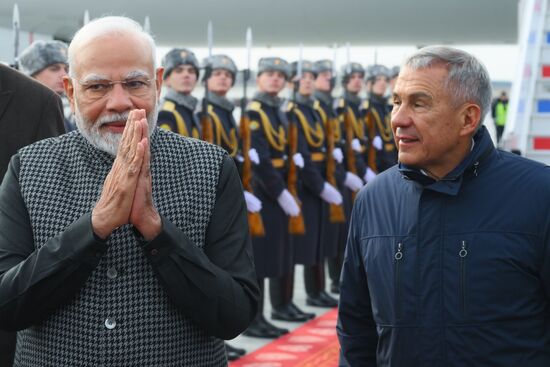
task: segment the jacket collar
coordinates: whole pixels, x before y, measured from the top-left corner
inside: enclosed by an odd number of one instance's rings
[[[314,99],[310,96],[305,96],[301,94],[297,93],[293,101],[298,104],[307,106],[312,107],[314,102]]]
[[[420,169],[407,166],[399,162],[398,168],[404,179],[410,180],[415,182],[427,189],[446,194],[456,196],[460,190],[464,177],[472,175],[477,177],[489,157],[495,150],[493,143],[485,126],[482,126],[474,136],[474,146],[472,150],[459,165],[442,179],[437,181],[423,173]]]
[[[209,94],[208,92],[208,102],[221,108],[227,111],[231,112],[233,111],[235,106],[233,104],[230,100],[225,97],[220,96],[214,93],[210,92]]]
[[[197,98],[194,97],[189,94],[187,95],[177,92],[171,88],[167,88],[167,91],[165,95],[165,99],[168,99],[173,101],[183,106],[192,111],[194,111],[196,108],[198,102]]]
[[[261,102],[264,103],[269,106],[277,108],[281,106],[282,102],[280,98],[276,96],[272,96],[266,93],[262,92],[258,92],[254,95],[253,99]]]
[[[344,99],[348,102],[356,105],[360,105],[361,103],[361,99],[358,94],[351,93],[347,91],[344,91],[343,95]]]
[[[332,106],[334,100],[331,94],[332,93],[317,91],[314,92],[314,97],[323,103],[328,106]]]

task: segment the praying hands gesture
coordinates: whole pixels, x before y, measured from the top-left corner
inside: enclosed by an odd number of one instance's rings
[[[131,110],[122,137],[117,154],[111,169],[105,180],[100,198],[92,212],[92,227],[95,234],[104,240],[119,226],[130,223],[139,231],[146,240],[151,240],[159,234],[162,226],[160,217],[153,203],[152,196],[152,184],[150,168],[150,152],[147,121],[144,110]]]

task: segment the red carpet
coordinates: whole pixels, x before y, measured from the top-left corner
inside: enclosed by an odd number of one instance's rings
[[[337,366],[339,353],[339,346],[336,333],[337,310],[336,308],[317,318],[306,323],[292,332],[239,359],[229,364],[230,367],[333,367]]]

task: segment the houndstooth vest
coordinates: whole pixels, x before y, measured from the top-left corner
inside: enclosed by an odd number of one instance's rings
[[[15,366],[35,367],[40,366],[107,366],[227,366],[223,341],[208,335],[191,321],[171,302],[136,240],[130,224],[116,229],[109,239],[109,249],[82,288],[69,304],[63,306],[41,323],[18,333]],[[90,212],[100,195],[105,177],[111,169],[113,158],[89,144],[79,132],[73,132],[60,137],[44,140],[20,150],[20,181],[21,191],[30,217],[36,249],[84,214]],[[204,245],[205,235],[215,201],[219,174],[225,152],[221,148],[157,129],[151,138],[151,164],[153,184],[153,197],[157,210],[184,232],[193,243],[201,249]],[[113,277],[113,270],[119,276]]]

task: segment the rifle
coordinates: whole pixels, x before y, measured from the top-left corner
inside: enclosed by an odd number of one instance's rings
[[[333,128],[338,122],[333,118],[327,116],[325,123],[325,132],[327,147],[327,151],[326,174],[327,180],[332,186],[337,187],[336,177],[335,179],[336,162],[333,156],[334,146],[335,146],[334,137],[334,132]],[[345,222],[345,216],[344,212],[343,205],[329,204],[329,219],[331,223],[341,223]]]
[[[210,60],[212,55],[213,32],[212,27],[212,23],[210,20],[208,23],[207,33],[208,53],[208,58],[205,66],[204,89],[204,97],[202,103],[202,109],[200,117],[200,121],[202,133],[202,139],[212,144],[214,140],[213,133],[213,128],[211,119],[208,112],[208,105],[209,93],[207,83],[208,78],[211,72]]]
[[[242,174],[243,189],[253,194],[253,189],[251,183],[252,175],[252,163],[249,156],[249,152],[251,144],[251,139],[249,121],[246,111],[247,99],[247,85],[250,75],[250,55],[252,39],[251,31],[248,27],[246,37],[246,44],[248,56],[248,68],[243,71],[243,95],[241,102],[240,132],[242,144],[243,165]],[[262,218],[259,212],[254,213],[248,212],[249,231],[251,236],[260,237],[265,236],[265,230],[263,224]]]
[[[294,102],[291,107],[288,131],[289,149],[289,164],[287,180],[287,186],[288,190],[299,204],[301,209],[301,204],[298,196],[297,185],[297,168],[293,158],[298,151],[298,132],[295,109],[297,104]],[[300,210],[300,213],[294,217],[289,217],[289,234],[305,234],[305,225],[302,211]],[[300,51],[297,72],[296,81],[294,81],[293,94],[293,100],[296,101],[296,96],[302,74],[302,47],[300,44]]]
[[[334,128],[338,125],[338,121],[328,113],[324,122],[327,148],[326,176],[329,183],[335,187],[337,187],[336,178],[335,179],[336,162],[333,155],[335,144]],[[329,204],[329,221],[332,223],[342,223],[346,220],[344,212],[343,204],[341,205]],[[332,75],[330,83],[331,92],[335,85],[336,73],[336,60],[337,46],[334,44],[334,53],[332,69]]]
[[[19,43],[20,25],[20,20],[18,6],[17,4],[14,4],[12,20],[12,24],[14,41],[14,60],[13,65],[11,65],[14,69],[18,69],[19,68],[18,61]]]

